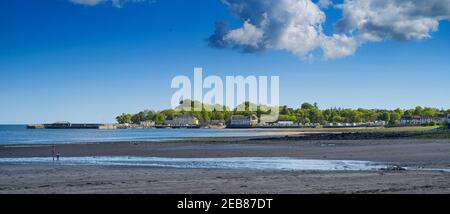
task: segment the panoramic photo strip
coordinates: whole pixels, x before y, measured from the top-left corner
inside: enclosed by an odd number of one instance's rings
[[[178,211],[211,212],[302,210],[305,206],[331,209],[333,203],[346,210],[364,202],[382,209],[389,205],[404,209],[448,207],[450,187],[450,0],[124,0],[3,0],[0,10],[0,200],[14,209],[40,207],[77,208],[124,207],[127,200],[131,206]]]

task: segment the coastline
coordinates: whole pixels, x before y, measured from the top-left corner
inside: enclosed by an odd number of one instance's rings
[[[372,139],[360,139],[361,134],[335,133],[280,132],[280,134],[265,136],[237,137],[196,138],[158,142],[135,141],[67,144],[56,145],[56,150],[61,153],[61,159],[68,157],[92,157],[115,156],[186,158],[255,157],[286,157],[317,160],[360,160],[394,164],[403,167],[415,168],[419,170],[327,171],[313,171],[242,170],[230,169],[204,169],[198,168],[190,169],[135,166],[114,166],[96,165],[92,166],[25,164],[0,164],[0,193],[179,193],[390,193],[450,193],[450,173],[433,169],[450,169],[450,139],[422,139],[415,134],[411,136],[384,134],[372,136]],[[0,157],[51,157],[51,145],[0,145]],[[368,137],[367,132],[363,132],[363,136]]]
[[[269,139],[263,138],[236,137],[232,140],[213,138],[183,140],[159,142],[142,142],[136,141],[100,143],[70,144],[56,145],[56,150],[61,153],[61,158],[68,157],[122,156],[153,157],[194,158],[235,157],[287,157],[307,159],[342,160],[361,160],[397,164],[403,166],[414,166],[420,164],[421,167],[450,167],[450,160],[448,156],[450,152],[450,140],[442,139],[384,139],[362,140],[285,140],[281,137],[277,138],[273,137]],[[51,157],[51,151],[52,145],[0,145],[0,157],[4,158],[27,157]]]

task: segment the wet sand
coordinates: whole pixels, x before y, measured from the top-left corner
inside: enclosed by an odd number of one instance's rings
[[[305,193],[433,193],[450,193],[450,173],[434,172],[402,171],[389,172],[375,171],[341,172],[292,172],[217,170],[193,169],[171,169],[138,167],[66,166],[50,166],[2,165],[0,169],[2,175],[0,181],[0,193],[139,193],[152,193],[156,194],[175,193]]]
[[[395,139],[373,140],[323,140],[305,141],[301,140],[295,141],[273,140],[258,141],[250,140],[231,141],[214,139],[206,140],[199,140],[164,142],[123,142],[105,143],[71,144],[57,145],[56,150],[61,153],[62,158],[67,157],[100,156],[133,156],[156,157],[180,157],[185,158],[200,157],[290,157],[308,159],[353,160],[360,160],[391,163],[407,166],[415,165],[428,166],[450,167],[450,140],[418,139]],[[51,145],[6,145],[0,147],[0,157],[50,157],[52,149]]]
[[[0,164],[0,193],[450,193],[450,172],[417,170],[393,171],[388,170],[360,171],[275,171],[196,169],[184,169],[126,166],[77,166]],[[390,163],[405,167],[432,168],[450,169],[450,140],[418,139],[340,140],[298,140],[246,138],[226,139],[196,139],[168,142],[134,142],[70,144],[56,146],[57,151],[62,154],[62,158],[69,156],[137,156],[160,157],[292,157],[306,159],[348,160],[360,160]],[[51,155],[51,146],[6,145],[0,147],[0,157],[47,157]]]

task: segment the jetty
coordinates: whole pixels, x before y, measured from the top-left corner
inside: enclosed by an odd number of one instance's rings
[[[116,126],[112,124],[104,124],[84,123],[80,123],[60,122],[55,122],[57,123],[45,124],[31,124],[27,125],[28,130],[29,129],[116,129]]]

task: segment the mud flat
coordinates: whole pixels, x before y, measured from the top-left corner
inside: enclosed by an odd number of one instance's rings
[[[283,170],[267,168],[258,169],[220,168],[182,168],[158,166],[118,165],[97,165],[93,164],[81,165],[48,164],[28,163],[24,164],[0,163],[0,193],[450,193],[450,139],[410,139],[406,138],[353,140],[304,139],[283,136],[267,138],[194,139],[169,142],[129,142],[68,144],[56,146],[56,150],[61,153],[61,161],[69,157],[133,157],[178,158],[186,159],[193,158],[230,158],[234,157],[271,159],[275,157],[308,160],[344,160],[367,161],[398,166],[399,168],[363,170]],[[2,145],[0,149],[0,158],[27,158],[34,157],[49,158],[51,154],[51,145],[40,145],[39,147],[31,145]]]
[[[349,171],[345,172],[325,171],[257,171],[186,169],[135,167],[103,166],[54,166],[32,165],[1,165],[0,170],[2,175],[0,179],[0,193],[120,193],[152,193],[156,194],[175,193],[325,193],[361,193],[366,194],[381,193],[450,193],[450,174],[441,172],[415,171]]]

